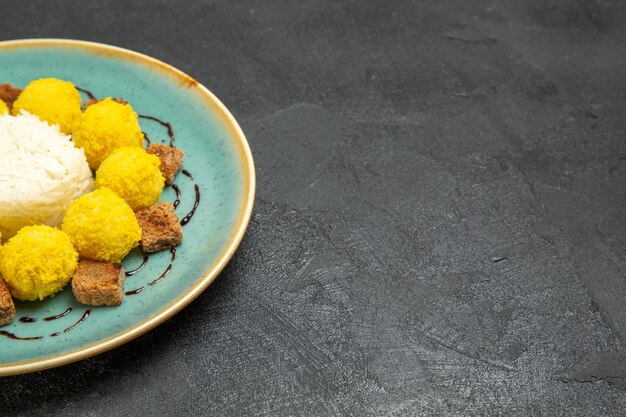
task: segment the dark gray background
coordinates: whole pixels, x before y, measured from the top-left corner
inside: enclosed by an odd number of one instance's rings
[[[164,2],[130,1],[65,2],[0,0],[0,38],[67,37],[111,43],[155,56],[187,72],[215,92],[233,112],[248,137],[257,163],[258,185],[255,210],[248,233],[234,259],[215,284],[177,316],[137,340],[98,357],[58,369],[0,380],[0,412],[11,416],[94,415],[490,415],[619,416],[626,407],[626,138],[626,3],[619,1],[418,1]]]

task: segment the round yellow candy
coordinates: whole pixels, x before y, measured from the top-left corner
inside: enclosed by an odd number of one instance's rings
[[[70,204],[62,224],[62,230],[67,233],[79,254],[83,258],[112,262],[120,262],[122,258],[126,256],[131,249],[137,246],[141,237],[141,230],[134,213],[125,201],[108,188],[101,188],[84,195],[75,200]]]
[[[95,188],[108,188],[124,199],[133,210],[149,207],[157,202],[163,189],[165,180],[160,170],[160,159],[156,156],[148,153],[141,148],[131,147],[123,147],[116,150],[102,162],[96,173]]]
[[[0,115],[7,113],[9,111],[8,107],[4,101],[2,100],[0,100]]]
[[[79,92],[71,82],[64,81],[52,78],[46,78],[37,80],[30,82],[21,93],[13,104],[12,113],[17,116],[22,109],[37,116],[42,120],[46,121],[51,124],[58,124],[62,132],[69,134],[73,133],[76,123],[81,115],[81,100]]]
[[[0,272],[13,296],[18,299],[26,301],[41,300],[61,290],[70,280],[77,266],[78,260],[78,255],[67,235],[58,229],[43,225],[24,227],[1,248],[0,267]]]
[[[129,104],[120,104],[109,97],[88,107],[81,116],[74,132],[73,139],[76,145],[84,149],[89,164],[92,169],[97,169],[104,159],[117,149],[125,146],[143,148],[144,137],[138,122],[138,116]]]

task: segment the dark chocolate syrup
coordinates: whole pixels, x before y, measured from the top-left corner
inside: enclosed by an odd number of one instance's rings
[[[200,195],[199,186],[196,184],[194,184],[195,194],[195,199],[193,207],[189,213],[180,221],[181,226],[184,226],[189,223],[189,222],[193,216],[199,204],[200,200]]]
[[[171,257],[171,261],[161,275],[146,285],[151,286],[157,283],[167,276],[172,269],[172,265],[176,257],[176,251],[175,247],[170,249]],[[143,286],[136,289],[125,292],[127,296],[138,294],[144,290],[146,286]]]
[[[142,263],[136,268],[132,270],[124,272],[126,277],[131,276],[135,274],[145,267],[144,266],[147,264],[149,258],[148,257],[147,255],[144,255]]]
[[[160,281],[168,275],[172,268],[172,264],[170,263],[164,271],[159,277],[152,281],[148,284],[150,286],[154,285]]]
[[[193,180],[193,178],[192,174],[188,171],[184,169],[181,172],[186,176]]]
[[[139,287],[137,289],[125,292],[125,295],[128,296],[135,295],[141,292],[146,287]]]
[[[78,87],[76,87],[76,89],[86,94],[89,98],[90,99],[95,99],[95,96],[88,90]]]
[[[37,321],[37,319],[36,318],[26,317],[21,317],[19,320],[20,322],[25,323],[32,323]]]
[[[171,124],[153,116],[143,115],[139,114],[138,117],[141,118],[152,120],[160,124],[166,128],[170,139],[170,144],[168,145],[173,146],[175,141],[173,129]]]
[[[148,135],[147,133],[142,131],[143,135],[144,135],[144,139],[146,147],[150,145],[151,144],[151,140],[150,140]]]
[[[64,312],[60,314],[47,317],[46,317],[42,320],[47,321],[51,321],[67,316],[72,310],[71,306],[70,308],[69,306]]]
[[[172,189],[175,191],[176,195],[176,199],[173,204],[174,208],[177,208],[180,202],[181,192],[179,188],[176,184],[171,184]]]
[[[0,330],[0,335],[3,336],[16,340],[38,340],[43,338],[42,336],[30,337],[19,337],[12,333],[7,331],[2,330],[1,332]]]
[[[72,330],[79,325],[85,321],[89,316],[91,312],[91,309],[90,309],[85,311],[85,312],[82,316],[78,321],[61,332],[57,332],[50,335],[52,337],[58,336],[62,333],[66,333]]]
[[[62,313],[44,318],[43,320],[46,321],[50,321],[65,317],[66,316],[72,311],[72,307],[69,307]],[[23,323],[32,323],[37,321],[37,319],[36,318],[28,317],[22,317],[18,320]]]

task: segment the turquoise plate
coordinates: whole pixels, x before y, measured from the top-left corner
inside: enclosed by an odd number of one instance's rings
[[[192,177],[179,173],[175,181],[181,193],[177,214],[182,218],[193,209],[198,185],[199,201],[195,213],[184,228],[184,238],[174,256],[168,251],[151,254],[146,265],[135,274],[126,278],[125,291],[145,287],[140,293],[125,296],[122,306],[90,308],[77,303],[69,287],[53,298],[38,302],[16,302],[17,315],[12,324],[0,328],[0,376],[31,372],[62,365],[98,354],[128,341],[156,326],[179,311],[211,284],[233,255],[245,232],[252,210],[255,188],[255,175],[252,156],[244,134],[229,111],[211,92],[184,73],[160,61],[138,53],[106,45],[72,40],[38,39],[0,42],[0,83],[9,82],[22,88],[33,79],[51,77],[67,80],[99,97],[124,97],[138,113],[155,117],[171,123],[175,137],[175,144],[185,152],[184,168]],[[140,119],[141,127],[152,141],[169,142],[167,128],[151,119]],[[143,262],[143,255],[136,249],[123,262],[126,271],[135,269]],[[173,202],[177,198],[172,187],[166,187],[161,199]],[[43,319],[66,312],[71,307],[69,314],[53,320]],[[161,277],[154,285],[147,285]]]

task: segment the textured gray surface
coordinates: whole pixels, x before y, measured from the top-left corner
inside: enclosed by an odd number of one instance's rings
[[[626,4],[619,1],[394,1],[271,2],[118,2],[9,2],[1,0],[0,38],[67,37],[106,42],[147,53],[183,69],[213,90],[235,114],[249,138],[257,162],[258,196],[250,229],[237,255],[215,284],[180,314],[136,341],[92,359],[51,371],[0,380],[0,414],[25,416],[80,415],[482,415],[619,416],[626,410],[626,139]]]

